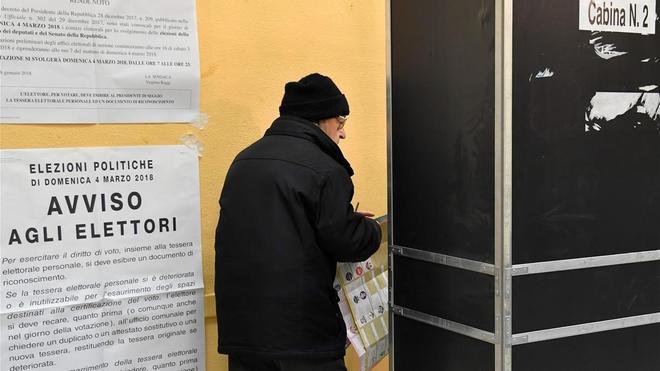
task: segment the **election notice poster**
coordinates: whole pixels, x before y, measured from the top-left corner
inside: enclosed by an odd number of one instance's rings
[[[0,16],[0,123],[135,123],[158,122],[192,122],[199,118],[199,60],[195,0],[2,0]]]
[[[0,218],[0,370],[7,371],[188,370],[203,371],[205,367],[203,296],[203,280],[201,258],[199,193],[197,152],[184,146],[153,146],[145,147],[0,150]]]

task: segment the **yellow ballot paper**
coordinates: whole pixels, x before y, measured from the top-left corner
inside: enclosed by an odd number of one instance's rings
[[[361,371],[369,370],[387,355],[388,349],[388,295],[387,244],[385,240],[376,254],[365,261],[357,263],[338,263],[337,276],[335,288],[338,292],[340,300],[340,307],[346,325],[348,341],[352,344],[360,359]],[[386,224],[381,224],[381,228],[385,229]]]

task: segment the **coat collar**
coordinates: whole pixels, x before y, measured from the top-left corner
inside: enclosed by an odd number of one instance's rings
[[[301,138],[309,141],[315,144],[325,153],[331,157],[347,171],[350,177],[354,174],[353,170],[336,143],[321,130],[317,125],[310,121],[294,116],[281,116],[274,121],[270,128],[266,131],[265,136],[278,135],[283,135]]]

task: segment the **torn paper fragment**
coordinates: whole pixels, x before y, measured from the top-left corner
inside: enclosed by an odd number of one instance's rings
[[[607,121],[609,121],[631,109],[637,102],[643,93],[630,93],[608,92],[597,92],[591,100],[590,103],[590,108],[588,111],[588,116],[589,120],[600,119]]]
[[[595,42],[603,38],[601,37],[603,36],[600,36],[593,39],[590,39],[589,42],[589,44],[593,45],[594,43],[595,45]]]
[[[660,93],[644,92],[645,93],[622,92],[597,92],[592,98],[589,106],[585,112],[585,132],[590,132],[605,131],[612,128],[622,129],[627,128],[637,129],[638,127],[655,129],[660,135]],[[656,89],[657,85],[652,88]]]
[[[639,87],[639,91],[640,90],[644,91],[649,92],[658,88],[658,86],[656,85],[646,85],[648,86],[643,86]]]
[[[644,107],[646,112],[651,119],[656,121],[660,120],[660,93],[644,93],[640,102]]]
[[[613,44],[603,44],[597,43],[594,47],[595,53],[601,58],[607,60],[627,54],[629,52],[620,51],[616,51],[616,46]]]
[[[536,74],[535,78],[539,79],[542,78],[548,78],[554,76],[554,72],[553,72],[549,70],[551,69],[547,68],[543,71],[541,71]]]

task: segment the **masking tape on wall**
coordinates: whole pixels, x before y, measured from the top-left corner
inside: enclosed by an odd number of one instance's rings
[[[191,125],[199,129],[203,129],[205,127],[209,120],[209,115],[203,112],[200,112],[197,118],[190,122]]]
[[[186,146],[192,149],[196,149],[198,153],[198,156],[201,157],[204,146],[202,142],[193,134],[188,133],[184,135],[180,138],[181,142]]]

